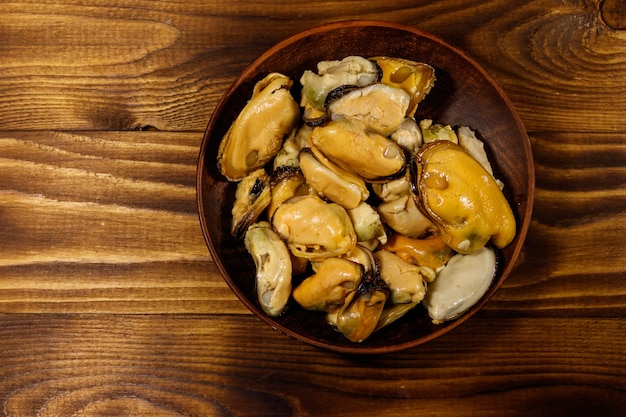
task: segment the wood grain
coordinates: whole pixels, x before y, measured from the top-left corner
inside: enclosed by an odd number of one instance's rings
[[[9,2],[3,6],[3,23],[0,27],[0,54],[3,58],[0,105],[0,130],[76,129],[81,130],[125,130],[154,128],[167,131],[202,131],[219,97],[242,69],[271,45],[304,29],[331,21],[359,18],[385,19],[413,25],[429,31],[462,48],[488,70],[507,91],[531,131],[580,131],[618,132],[626,109],[625,87],[626,65],[625,35],[602,20],[598,1],[566,2],[555,0],[537,0],[518,4],[502,1],[447,1],[417,5],[414,1],[360,2],[356,9],[351,1],[287,3],[268,0],[254,3],[196,2],[191,5],[181,1],[140,2],[129,8],[124,0],[110,0],[98,6],[70,3],[62,5],[40,1],[30,1],[26,13],[22,2]],[[599,105],[604,106],[590,119],[588,110]]]
[[[176,309],[183,312],[209,312],[213,311],[242,312],[242,307],[224,284],[213,264],[201,234],[195,206],[195,171],[200,135],[151,132],[6,132],[0,136],[0,175],[3,179],[0,189],[0,222],[3,238],[0,242],[0,288],[3,292],[0,311],[68,311],[167,312]]]
[[[494,0],[292,2],[273,0],[251,2],[86,0],[8,0],[0,9],[0,415],[11,417],[52,416],[386,416],[409,415],[450,416],[625,416],[626,278],[626,33],[623,0],[533,0],[525,2]],[[271,329],[250,314],[224,283],[204,243],[196,214],[195,171],[201,137],[216,103],[241,70],[270,46],[299,31],[328,22],[355,18],[389,20],[424,29],[463,49],[494,77],[513,101],[531,137],[537,180],[533,219],[518,267],[482,311],[462,326],[432,343],[397,354],[365,358],[337,355],[299,343]]]
[[[259,327],[256,318],[233,316],[217,317],[195,316],[120,316],[116,317],[47,315],[43,316],[0,316],[0,336],[8,341],[1,347],[4,355],[0,392],[6,392],[3,408],[7,415],[79,416],[130,415],[154,416],[211,415],[238,416],[305,415],[362,416],[427,414],[432,415],[498,416],[516,415],[516,410],[526,410],[532,416],[579,415],[621,416],[624,411],[623,355],[611,350],[610,345],[620,341],[617,322],[604,319],[559,319],[541,318],[531,321],[500,319],[486,321],[477,318],[435,342],[408,352],[369,358],[334,355],[297,343],[267,327]],[[553,333],[554,343],[536,345],[543,333]],[[21,352],[21,346],[29,342],[31,347],[27,353]],[[257,328],[255,339],[249,337],[250,328]],[[256,344],[256,338],[263,338],[267,344]],[[33,360],[39,364],[36,370],[30,364]]]

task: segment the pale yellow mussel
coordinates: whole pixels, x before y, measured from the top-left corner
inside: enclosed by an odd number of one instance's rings
[[[273,227],[285,242],[294,255],[308,259],[325,258],[344,254],[356,245],[357,237],[349,216],[343,207],[335,203],[329,203],[314,195],[307,195],[294,197],[284,202],[274,211],[271,221]]]
[[[339,167],[329,161],[321,154],[321,158],[316,157],[310,148],[303,148],[299,154],[299,164],[303,174],[308,184],[322,196],[348,209],[355,208],[369,197],[369,191],[364,181],[359,177],[354,174]]]
[[[407,117],[402,122],[391,134],[389,138],[394,141],[410,155],[414,155],[423,144],[423,138],[421,129],[415,119],[411,117]]]
[[[343,258],[359,264],[363,267],[365,274],[371,274],[377,272],[378,265],[377,265],[371,249],[361,243],[357,243],[357,245],[341,256]]]
[[[376,330],[386,326],[403,316],[419,304],[423,299],[426,293],[426,282],[432,281],[435,277],[435,271],[428,267],[415,265],[388,251],[383,249],[375,252],[374,254],[380,269],[380,275],[389,288],[390,295],[388,301],[381,314]]]
[[[490,175],[494,176],[493,170],[482,141],[477,138],[475,132],[468,127],[462,126],[458,128],[457,136],[459,145],[478,162],[479,162]],[[494,177],[497,184],[502,189],[504,185],[501,181]]]
[[[372,185],[373,192],[383,201],[377,207],[377,211],[385,224],[396,232],[411,237],[420,237],[437,231],[436,227],[422,212],[415,201],[410,185],[410,181],[408,175],[403,176],[390,182],[375,184]]]
[[[292,132],[285,140],[281,148],[273,160],[273,173],[287,168],[295,168],[299,167],[299,154],[302,149],[310,147],[310,138],[313,128],[305,124]]]
[[[437,230],[433,224],[422,212],[418,207],[413,196],[409,194],[405,194],[392,201],[382,203],[378,205],[377,209],[384,222],[393,230],[404,235],[412,237],[419,237]]]
[[[418,303],[423,299],[426,293],[425,275],[430,282],[434,278],[435,272],[429,267],[415,265],[386,250],[379,250],[373,253],[380,267],[380,275],[389,288],[390,294],[389,300],[395,304]]]
[[[468,255],[458,254],[454,255],[432,283],[428,285],[428,290],[423,301],[424,306],[427,310],[433,322],[437,324],[457,318],[477,303],[489,288],[496,272],[496,257],[494,251],[489,247],[483,247]]]
[[[252,257],[256,265],[256,289],[258,301],[266,314],[273,317],[280,315],[284,309],[291,295],[292,285],[292,267],[290,254],[284,242],[272,229],[268,222],[263,221],[254,224],[247,229],[244,241],[245,247]]]
[[[352,90],[327,104],[327,111],[332,121],[344,118],[355,118],[363,121],[368,130],[385,136],[391,135],[401,124],[405,120],[410,101],[410,96],[404,89],[392,87],[381,83],[378,83]]]
[[[395,200],[404,195],[411,195],[411,186],[410,179],[406,174],[400,177],[386,182],[374,183],[372,185],[372,190],[382,202],[390,202]]]
[[[436,141],[421,148],[415,159],[417,171],[415,183],[421,205],[432,222],[437,225],[446,243],[457,252],[467,254],[478,250],[490,241],[498,248],[506,247],[515,237],[516,225],[512,210],[495,179],[477,161],[459,146],[450,141]]]
[[[431,143],[437,141],[446,140],[457,144],[459,143],[457,134],[451,126],[437,123],[433,124],[433,121],[430,119],[424,119],[419,122],[420,131],[421,129],[423,143],[426,144]]]
[[[354,227],[357,238],[357,242],[368,249],[373,250],[379,246],[387,242],[387,232],[379,213],[370,205],[367,202],[363,202],[356,207],[347,211]]]
[[[375,63],[367,59],[360,56],[349,56],[339,60],[334,60],[322,61],[317,64],[317,73],[310,70],[305,70],[299,81],[303,87],[302,93],[308,103],[312,108],[322,112],[326,112],[326,99],[329,93],[337,88],[348,85],[362,87],[376,82],[380,77],[379,69]]]
[[[355,118],[333,120],[325,125],[314,129],[311,136],[311,140],[314,146],[331,161],[343,168],[358,175],[368,182],[381,181],[401,174],[405,171],[406,159],[403,151],[397,143],[382,135],[368,131],[364,122]]]
[[[300,108],[290,92],[293,81],[286,76],[278,73],[271,73],[256,84],[252,97],[233,123],[220,143],[218,151],[218,166],[222,174],[231,181],[236,181],[240,180],[252,171],[262,167],[272,159],[281,148],[284,138],[289,135],[299,122],[300,116]]]
[[[355,292],[360,284],[364,274],[364,269],[362,265],[346,259],[337,257],[332,257],[321,261],[314,274],[304,279],[293,291],[294,300],[300,304],[304,309],[328,312],[332,312],[336,311],[345,304],[346,298],[350,293]]]
[[[400,58],[381,56],[370,58],[378,65],[382,72],[381,82],[391,86],[402,88],[410,95],[410,104],[407,111],[407,116],[413,116],[419,104],[430,91],[434,85],[436,80],[435,71],[433,67],[427,64]]]

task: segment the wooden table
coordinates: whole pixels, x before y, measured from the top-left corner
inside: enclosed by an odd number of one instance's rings
[[[0,415],[13,417],[58,416],[606,416],[626,416],[626,4],[623,0],[439,1],[364,1],[300,2],[263,0],[259,2],[88,0],[7,0],[0,9]],[[215,104],[240,71],[267,48],[298,31],[327,22],[359,18],[395,21],[424,29],[465,50],[496,78],[516,106],[531,137],[537,178],[534,216],[519,266],[484,309],[461,327],[431,343],[399,353],[368,357],[345,357],[300,343],[271,329],[247,311],[221,279],[202,238],[195,206],[195,171],[200,141]]]

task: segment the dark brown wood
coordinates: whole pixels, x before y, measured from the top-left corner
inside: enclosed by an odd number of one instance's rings
[[[268,0],[256,2],[168,1],[152,2],[117,0],[70,2],[31,0],[3,2],[0,8],[0,390],[1,414],[9,417],[87,415],[379,416],[412,415],[455,416],[621,416],[626,414],[625,359],[626,277],[626,144],[625,115],[626,44],[622,2],[607,0],[571,1],[371,1],[295,2]],[[303,30],[336,20],[386,19],[431,32],[463,50],[491,74],[515,105],[531,139],[537,183],[533,216],[518,265],[482,310],[461,326],[431,343],[398,353],[363,358],[335,354],[300,343],[270,328],[248,312],[224,283],[203,240],[195,205],[195,169],[203,132],[222,94],[248,64],[276,43]]]
[[[0,317],[3,361],[0,383],[6,415],[222,415],[245,416],[288,415],[331,415],[344,416],[413,415],[417,410],[436,415],[500,416],[528,414],[538,416],[584,415],[621,416],[624,410],[623,356],[609,347],[622,343],[621,324],[612,318],[484,318],[477,316],[453,332],[416,349],[377,357],[355,357],[333,354],[295,342],[249,316],[169,315],[54,315],[50,316],[22,315]],[[252,328],[256,337],[249,337]]]
[[[612,28],[617,30],[621,30],[626,29],[626,3],[622,0],[604,0],[601,4],[601,9],[602,17],[605,23]]]

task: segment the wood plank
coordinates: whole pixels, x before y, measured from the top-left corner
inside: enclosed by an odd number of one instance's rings
[[[111,311],[136,313],[177,311],[190,312],[246,312],[226,285],[212,262],[201,233],[195,205],[195,168],[201,135],[152,132],[69,133],[57,132],[4,132],[0,137],[0,225],[2,232],[0,243],[0,287],[3,294],[0,311],[10,312]]]
[[[75,132],[0,132],[0,148],[2,189],[28,195],[40,195],[51,202],[60,201],[107,204],[132,208],[146,208],[183,213],[195,213],[195,170],[202,134],[196,133],[122,132],[116,133]],[[148,203],[146,193],[153,193],[156,198]]]
[[[373,357],[358,357],[333,354],[299,343],[269,328],[253,317],[192,315],[104,316],[56,315],[0,315],[0,331],[2,362],[0,369],[0,397],[5,415],[124,415],[157,416],[194,415],[272,416],[313,415],[353,416],[404,415],[423,413],[434,416],[527,416],[584,415],[621,416],[626,410],[623,327],[615,320],[582,318],[519,320],[508,318],[486,320],[478,317],[436,341],[405,352]]]
[[[536,171],[536,188],[533,220],[517,268],[486,308],[495,310],[510,309],[544,314],[590,314],[589,306],[595,305],[593,314],[623,317],[626,289],[624,285],[626,248],[626,136],[622,134],[533,133],[531,137]]]
[[[408,0],[389,3],[361,2],[356,16],[353,2],[284,2],[269,0],[258,2],[135,2],[130,8],[125,0],[107,0],[94,5],[31,1],[26,9],[23,2],[3,2],[3,23],[0,27],[2,66],[0,81],[0,130],[114,130],[155,129],[167,131],[203,131],[220,96],[241,70],[270,46],[300,31],[323,23],[355,17],[392,20],[426,30],[463,49],[487,69],[512,99],[529,131],[615,132],[620,130],[626,109],[625,86],[626,64],[626,32],[613,28],[619,24],[610,2],[604,14],[597,11],[604,2],[564,2],[556,0],[537,0],[521,3],[446,0],[419,6]]]
[[[195,203],[195,168],[199,143],[198,135],[151,133],[114,133],[104,137],[94,134],[89,135],[50,133],[2,135],[0,141],[0,174],[3,179],[0,194],[4,240],[0,244],[5,264],[27,264],[53,261],[104,262],[162,261],[170,259],[193,260],[209,260],[208,252],[200,234]]]

